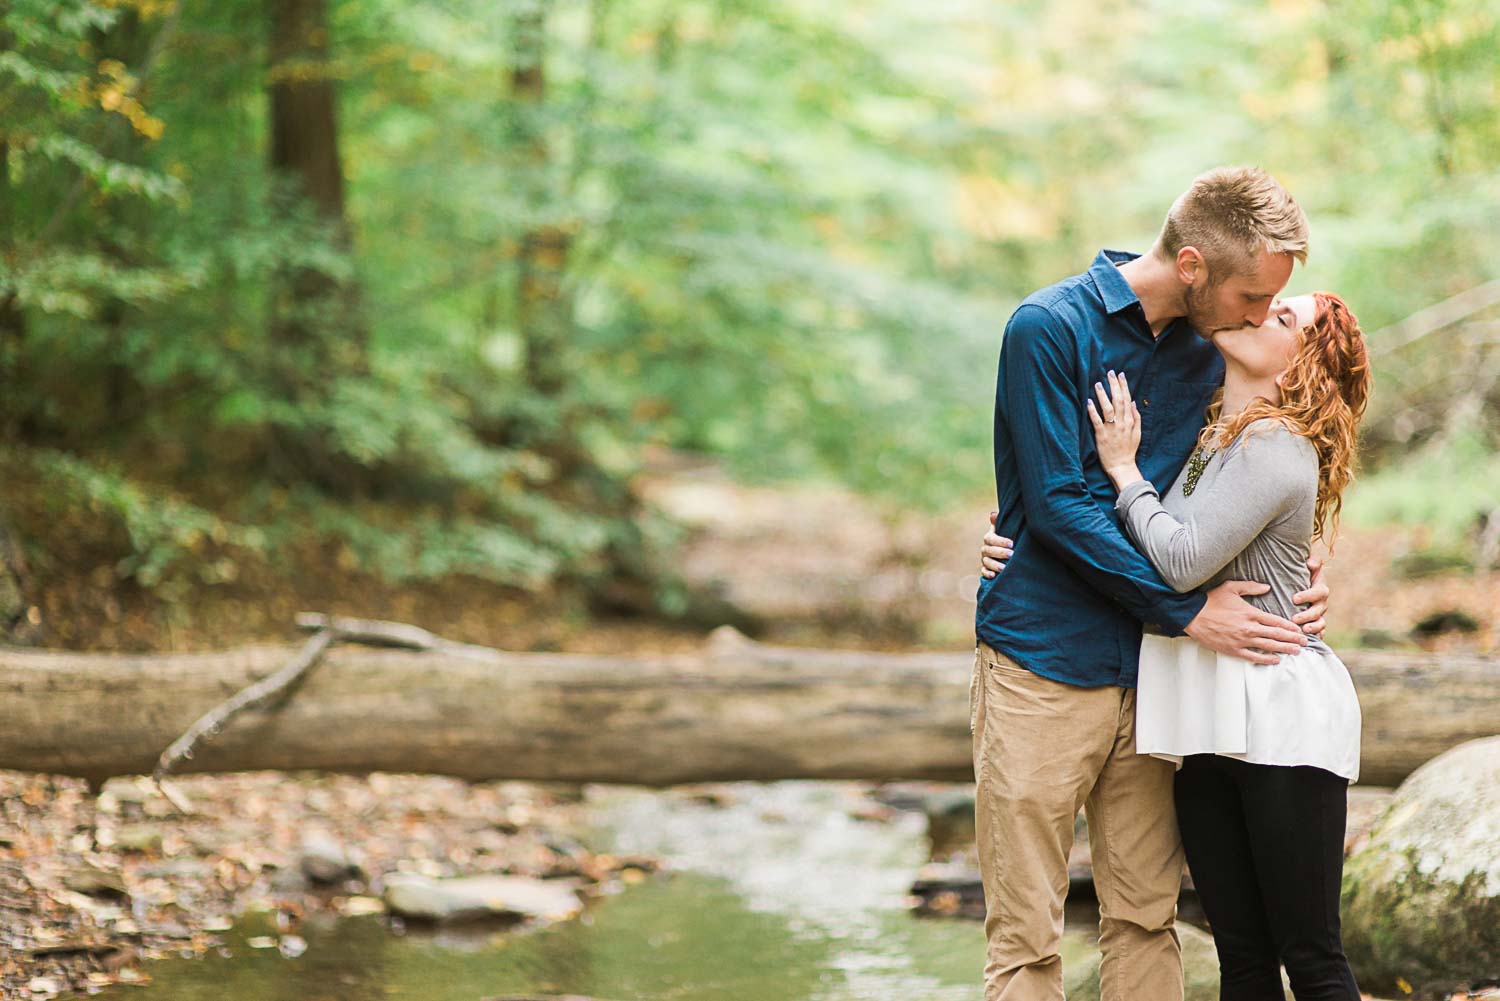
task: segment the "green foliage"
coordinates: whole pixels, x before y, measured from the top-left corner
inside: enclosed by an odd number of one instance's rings
[[[348,232],[268,170],[266,6],[246,0],[171,8],[138,0],[14,0],[0,11],[0,301],[0,380],[7,431],[75,500],[124,525],[124,566],[147,586],[177,574],[199,538],[277,562],[313,539],[396,581],[463,573],[523,586],[642,571],[662,532],[629,488],[647,446],[709,452],[746,477],[831,476],[909,507],[987,490],[994,366],[1002,324],[1021,295],[1084,267],[1100,246],[1145,250],[1169,202],[1196,172],[1223,162],[1261,162],[1295,191],[1314,219],[1313,260],[1291,287],[1338,289],[1372,331],[1499,274],[1489,249],[1500,222],[1500,120],[1493,115],[1500,20],[1484,0],[1223,2],[1165,12],[1077,2],[906,4],[885,0],[515,0],[341,0],[329,6]],[[1381,356],[1371,441],[1389,455],[1431,441],[1464,457],[1372,473],[1351,501],[1351,518],[1432,519],[1458,531],[1494,480],[1493,381],[1494,339],[1469,327]],[[1450,399],[1471,399],[1478,437],[1452,445]],[[532,94],[511,83],[516,68],[542,69]],[[522,36],[527,10],[543,17],[540,36]]]
[[[1500,483],[1500,457],[1489,442],[1474,432],[1426,446],[1399,464],[1393,464],[1361,478],[1349,496],[1345,506],[1345,516],[1351,524],[1370,526],[1393,524],[1426,527],[1435,542],[1458,544],[1469,538],[1481,517],[1497,509],[1496,483]]]
[[[38,491],[60,513],[82,510],[101,521],[122,528],[127,536],[127,553],[115,566],[116,574],[150,589],[162,583],[215,583],[232,577],[232,559],[225,551],[256,552],[264,550],[265,536],[256,528],[233,524],[198,506],[168,492],[149,488],[113,469],[92,465],[65,453],[43,449],[31,449],[24,458],[38,479]]]

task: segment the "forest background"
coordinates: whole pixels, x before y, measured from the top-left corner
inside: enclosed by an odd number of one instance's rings
[[[989,441],[995,359],[1005,318],[1027,292],[1085,268],[1099,247],[1146,250],[1169,202],[1203,168],[1260,163],[1292,190],[1313,219],[1312,256],[1289,290],[1335,289],[1349,301],[1375,345],[1378,388],[1346,524],[1402,533],[1405,572],[1464,579],[1494,567],[1500,546],[1500,63],[1500,14],[1488,0],[1218,0],[1206,3],[734,0],[214,0],[6,0],[0,9],[0,620],[11,639],[87,649],[217,645],[286,626],[302,607],[415,620],[477,641],[494,636],[422,613],[461,605],[517,624],[538,614],[586,625],[605,614],[707,624],[732,615],[680,573],[672,555],[684,529],[642,486],[665,455],[711,462],[743,485],[837,484],[884,513],[964,511],[963,552],[975,550],[991,488]]]

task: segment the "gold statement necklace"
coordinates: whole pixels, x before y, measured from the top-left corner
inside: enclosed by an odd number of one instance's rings
[[[1193,493],[1202,474],[1206,467],[1218,450],[1217,448],[1205,453],[1204,448],[1200,445],[1190,458],[1188,465],[1188,474],[1183,484],[1182,491],[1184,497],[1189,496]]]

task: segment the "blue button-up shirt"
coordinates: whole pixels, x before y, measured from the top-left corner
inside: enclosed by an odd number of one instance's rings
[[[1223,363],[1216,349],[1179,317],[1154,337],[1138,298],[1115,266],[1140,255],[1104,249],[1086,272],[1037,291],[1022,302],[1008,322],[1000,351],[994,423],[994,460],[998,505],[997,531],[1015,541],[1014,555],[997,577],[980,581],[976,622],[978,638],[1035,673],[1077,686],[1136,686],[1141,628],[1178,636],[1207,601],[1202,592],[1175,593],[1124,534],[1114,507],[1117,492],[1099,462],[1085,403],[1110,369],[1126,374],[1144,419],[1137,461],[1143,476],[1163,490],[1174,481],[1193,448],[1207,406],[1223,378]]]

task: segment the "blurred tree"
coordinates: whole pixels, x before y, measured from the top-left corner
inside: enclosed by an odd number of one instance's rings
[[[1313,260],[1292,286],[1339,289],[1372,332],[1500,278],[1489,247],[1500,224],[1495,12],[1485,0],[1237,0],[1189,9],[1066,0],[817,3],[811,0],[359,0],[13,0],[0,10],[0,421],[14,514],[33,534],[65,521],[111,559],[115,572],[171,599],[260,559],[283,573],[312,558],[402,581],[466,574],[529,589],[579,582],[609,605],[688,607],[652,555],[670,534],[632,487],[645,455],[660,446],[712,454],[742,477],[835,477],[905,509],[987,489],[994,362],[1003,323],[1020,295],[1085,267],[1100,245],[1145,250],[1171,200],[1196,172],[1224,162],[1260,162],[1290,186],[1314,218]],[[1480,449],[1496,449],[1494,313],[1478,309],[1382,355],[1371,442],[1392,455],[1474,425]],[[27,548],[37,574],[54,573],[48,545]]]
[[[289,420],[272,418],[270,468],[281,482],[307,481],[346,498],[364,490],[369,482],[360,463],[338,448],[324,415],[335,402],[338,382],[366,375],[366,339],[357,278],[346,269],[315,260],[285,261],[272,277],[270,292],[269,390],[285,405]],[[311,218],[327,227],[326,242],[343,256],[352,252],[352,236],[345,212],[344,178],[336,110],[337,98],[326,0],[266,0],[268,26],[269,160],[277,215],[290,225],[298,218],[296,208],[304,202],[311,206]]]

